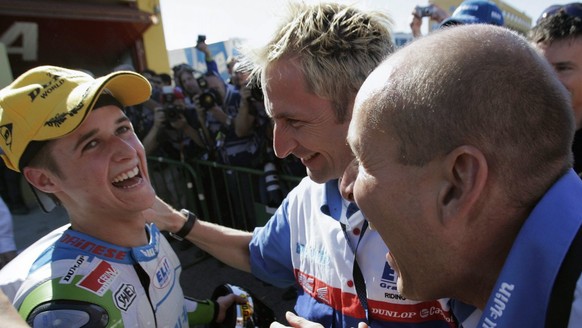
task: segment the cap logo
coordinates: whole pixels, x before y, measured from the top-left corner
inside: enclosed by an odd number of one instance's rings
[[[82,101],[81,102],[77,104],[74,108],[67,112],[61,113],[57,113],[54,117],[47,120],[44,125],[46,126],[53,127],[60,127],[66,120],[68,116],[73,116],[77,114],[81,108],[83,108],[84,104]],[[85,97],[82,98],[85,99]]]
[[[464,10],[472,11],[476,11],[480,8],[479,7],[478,5],[465,4],[460,6],[459,10],[461,10],[466,11]]]
[[[42,84],[42,88],[37,88],[32,91],[28,94],[31,100],[31,102],[34,102],[38,95],[42,93],[41,98],[46,98],[51,92],[59,87],[64,84],[64,80],[60,80],[59,81],[60,77],[59,75],[54,75],[50,73],[46,74],[52,79],[46,84]],[[59,84],[52,84],[56,82]]]
[[[12,123],[11,123],[1,126],[0,127],[0,134],[3,139],[5,144],[11,149],[12,143]]]
[[[89,89],[87,89],[82,96],[78,104],[73,108],[65,112],[58,113],[54,116],[46,121],[44,125],[50,127],[60,127],[66,121],[67,117],[71,117],[77,114],[84,106],[84,100],[88,97],[89,93]],[[41,93],[41,98],[46,98],[51,92],[59,87],[64,84],[65,80],[61,78],[59,81],[60,75],[47,74],[53,78],[48,84],[42,86],[45,90]],[[33,92],[29,93],[33,102],[36,97],[40,92],[40,88],[39,88]],[[55,85],[52,83],[56,81]]]

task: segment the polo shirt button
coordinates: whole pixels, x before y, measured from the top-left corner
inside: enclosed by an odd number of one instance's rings
[[[354,228],[352,232],[353,232],[354,235],[360,235],[361,231],[359,228]]]
[[[348,287],[350,287],[350,288],[354,286],[354,284],[352,280],[348,280],[347,283]]]

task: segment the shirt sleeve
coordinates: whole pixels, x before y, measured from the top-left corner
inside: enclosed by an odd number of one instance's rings
[[[290,231],[288,219],[288,199],[285,199],[272,217],[264,227],[259,227],[254,230],[253,237],[249,245],[251,268],[251,272],[258,278],[277,287],[283,288],[291,286],[296,283],[291,257],[292,245],[290,245]]]
[[[185,302],[186,310],[188,314],[188,321],[189,325],[200,325],[207,324],[211,323],[215,321],[218,313],[218,304],[210,299],[204,300],[199,300],[187,297],[185,297]]]
[[[207,72],[213,72],[217,74],[217,76],[220,76],[220,71],[219,73],[218,67],[216,61],[212,59],[213,60],[206,60]]]

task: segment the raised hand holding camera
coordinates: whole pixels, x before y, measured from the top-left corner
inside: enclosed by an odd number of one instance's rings
[[[423,6],[418,6],[418,5],[414,8],[413,15],[420,18],[425,17],[431,17],[435,10],[435,8],[433,5]]]

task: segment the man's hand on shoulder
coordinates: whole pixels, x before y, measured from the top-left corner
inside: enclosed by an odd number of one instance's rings
[[[144,217],[148,223],[153,223],[157,226],[159,230],[163,231],[176,232],[185,224],[186,218],[178,211],[158,197],[157,196],[154,204],[148,209],[143,212]]]

